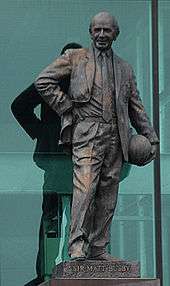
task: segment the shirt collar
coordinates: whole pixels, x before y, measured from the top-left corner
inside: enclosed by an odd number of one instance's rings
[[[93,45],[94,53],[96,58],[97,58],[102,54],[106,54],[106,55],[108,58],[112,57],[112,54],[113,52],[111,47],[109,50],[103,51],[100,50],[95,47],[93,43]]]

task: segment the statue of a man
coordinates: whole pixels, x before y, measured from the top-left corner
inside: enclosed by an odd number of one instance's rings
[[[129,123],[136,129],[137,133],[143,135],[148,138],[152,146],[150,155],[147,161],[148,164],[156,155],[156,144],[159,142],[156,134],[150,123],[139,96],[133,71],[130,65],[115,54],[111,47],[113,41],[115,41],[119,33],[119,27],[115,18],[106,12],[100,12],[91,21],[89,30],[92,41],[92,46],[88,49],[80,49],[67,51],[65,54],[58,58],[44,70],[40,74],[35,82],[36,87],[43,98],[62,118],[63,128],[61,134],[61,142],[68,145],[70,139],[72,151],[73,171],[73,196],[69,245],[69,254],[71,259],[80,260],[88,259],[105,260],[115,260],[106,252],[106,247],[109,242],[109,232],[114,211],[116,206],[119,183],[120,173],[124,161],[128,161]],[[70,81],[69,94],[65,94],[60,87],[60,81],[65,79]],[[71,129],[71,137],[69,132]]]

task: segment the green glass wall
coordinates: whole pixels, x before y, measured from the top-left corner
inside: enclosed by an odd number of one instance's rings
[[[1,76],[0,95],[1,99],[0,110],[0,206],[0,286],[7,286],[23,285],[35,276],[35,262],[38,245],[38,230],[41,211],[43,172],[35,166],[32,160],[32,154],[35,144],[24,132],[15,121],[10,111],[10,104],[15,97],[32,82],[38,73],[55,58],[65,44],[74,41],[86,46],[90,44],[88,29],[90,18],[101,10],[107,10],[117,17],[121,31],[119,38],[113,47],[118,54],[129,62],[135,68],[139,90],[148,114],[152,118],[152,85],[151,74],[152,70],[151,55],[151,1],[139,0],[107,0],[103,1],[92,0],[0,0],[0,27],[1,41],[0,48]],[[129,177],[121,183],[118,204],[111,232],[111,243],[110,250],[113,255],[126,259],[141,261],[141,277],[155,277],[155,271],[154,212],[153,207],[153,164],[142,168],[133,167]],[[168,235],[169,231],[168,216],[168,202],[169,186],[168,171],[169,165],[168,154],[170,145],[168,131],[168,116],[170,112],[168,108],[168,93],[169,89],[168,74],[168,47],[169,31],[167,27],[168,23],[168,1],[160,1],[160,43],[160,82],[161,122],[161,151],[162,167],[161,171],[163,196],[164,256],[165,281],[167,286],[170,280],[168,268]]]
[[[111,236],[112,241],[111,248],[111,253],[116,256],[131,260],[136,260],[140,261],[141,271],[141,277],[155,277],[155,251],[154,228],[154,211],[153,207],[154,203],[153,168],[153,163],[149,165],[141,168],[133,166],[129,177],[120,184],[119,200],[118,202],[116,216],[113,222]],[[122,32],[121,39],[123,42],[116,50],[132,64],[136,72],[138,87],[147,112],[152,120],[152,88],[151,37],[151,2],[147,1],[130,1],[119,10],[120,20],[122,24]]]

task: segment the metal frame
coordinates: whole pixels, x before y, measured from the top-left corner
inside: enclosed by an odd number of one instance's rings
[[[162,254],[162,234],[161,211],[161,192],[160,161],[160,148],[158,145],[158,152],[156,160],[154,162],[154,200],[155,222],[155,242],[156,250],[155,248],[156,254],[156,274],[160,281],[160,286],[163,286],[163,277]],[[159,114],[159,47],[158,42],[159,44],[158,37],[158,0],[152,0],[152,69],[153,91],[153,124],[157,134],[160,135],[159,124],[159,119],[160,121]]]

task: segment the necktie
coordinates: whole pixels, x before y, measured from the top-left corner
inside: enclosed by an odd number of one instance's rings
[[[102,94],[103,112],[103,119],[107,122],[109,122],[112,118],[112,91],[110,74],[109,69],[108,61],[111,60],[106,54],[107,53],[102,53],[101,56],[101,66],[102,84]]]

